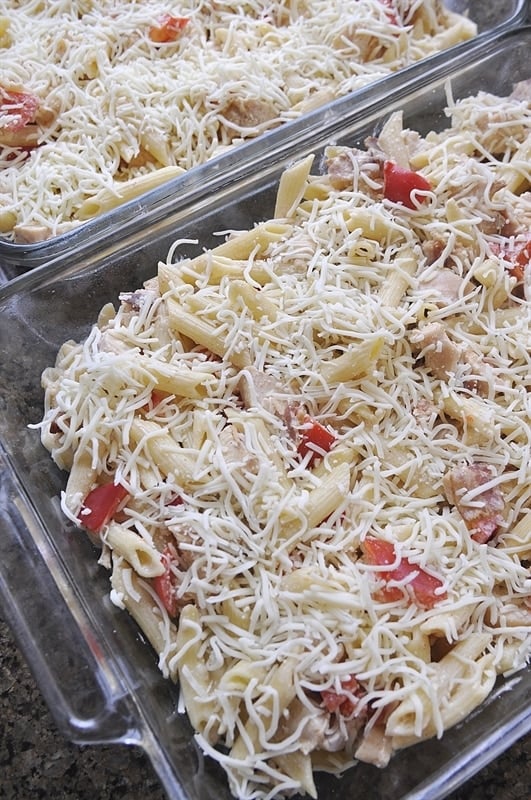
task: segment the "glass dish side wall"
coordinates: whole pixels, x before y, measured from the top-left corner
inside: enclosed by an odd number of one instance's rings
[[[424,131],[445,126],[446,80],[449,76],[454,98],[484,89],[507,95],[515,82],[531,77],[528,55],[531,42],[531,29],[505,34],[486,44],[479,53],[448,64],[445,72],[411,84],[384,102],[345,114],[345,104],[321,116],[319,127],[306,130],[297,142],[278,142],[278,147],[253,165],[253,174],[211,198],[173,212],[170,200],[124,230],[121,239],[115,231],[43,266],[0,290],[0,439],[5,452],[7,489],[3,497],[2,547],[6,552],[23,548],[25,557],[0,560],[0,573],[5,605],[17,614],[12,619],[23,650],[31,654],[35,603],[46,605],[46,593],[37,599],[20,588],[30,580],[33,560],[59,590],[61,604],[73,597],[74,627],[82,643],[95,642],[103,660],[99,687],[89,689],[89,697],[125,698],[125,709],[117,715],[121,721],[114,729],[98,712],[102,704],[86,705],[73,680],[62,689],[63,677],[52,662],[41,680],[46,698],[58,696],[73,719],[63,719],[62,729],[78,741],[83,741],[77,721],[81,707],[91,730],[89,740],[140,741],[150,756],[171,798],[194,800],[229,797],[224,778],[209,761],[204,763],[194,749],[187,720],[176,714],[177,690],[159,675],[154,656],[127,615],[113,608],[105,596],[108,590],[106,574],[95,567],[92,547],[60,514],[57,499],[66,478],[51,463],[35,432],[26,426],[42,418],[41,369],[53,363],[57,349],[67,339],[83,338],[104,302],[115,301],[120,291],[134,289],[155,273],[157,262],[175,239],[200,239],[201,245],[183,244],[178,255],[192,255],[216,242],[215,231],[248,227],[272,214],[279,174],[294,159],[315,151],[318,159],[326,143],[361,144],[393,109],[403,108],[406,124]],[[334,800],[364,789],[370,795],[431,800],[441,798],[531,728],[531,671],[510,678],[471,718],[442,737],[398,754],[384,771],[361,764],[340,780],[320,775],[318,782],[321,800]],[[24,514],[12,515],[15,494]],[[61,638],[56,645],[68,651],[69,644]],[[54,612],[52,597],[49,614]]]

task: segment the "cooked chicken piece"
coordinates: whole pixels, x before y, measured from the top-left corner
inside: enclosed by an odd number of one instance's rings
[[[383,153],[371,149],[366,151],[353,148],[343,148],[331,147],[326,149],[324,165],[333,188],[339,190],[353,188],[357,182],[358,176],[362,173],[378,184],[378,191],[380,191],[381,175],[384,157]]]
[[[278,116],[276,109],[272,103],[267,101],[251,98],[234,98],[224,107],[220,109],[222,115],[230,125],[226,128],[233,138],[240,135],[242,130],[257,129],[262,127]]]
[[[325,710],[315,706],[315,712],[304,725],[300,731],[298,741],[300,751],[306,755],[317,749],[322,748],[329,722],[329,715]],[[308,708],[296,697],[290,704],[285,714],[281,718],[275,739],[281,741],[299,729],[302,720],[308,717]]]
[[[235,429],[234,425],[229,424],[220,432],[219,439],[223,456],[228,466],[232,468],[244,468],[246,472],[257,474],[260,466],[258,458],[247,450],[244,435]]]
[[[418,346],[418,350],[422,352],[427,367],[437,379],[445,381],[455,373],[461,354],[459,347],[452,342],[447,335],[443,325],[437,322],[427,324],[416,330],[411,336],[411,343]]]
[[[146,301],[152,302],[156,293],[154,286],[158,285],[154,283],[148,288],[135,290],[134,292],[122,293],[119,296],[120,302],[125,305],[130,307],[132,311],[140,311]]]
[[[515,84],[513,91],[510,96],[510,98],[519,101],[527,101],[531,106],[531,79],[526,79]]]
[[[504,521],[502,514],[506,505],[502,493],[498,486],[493,486],[478,492],[474,491],[485,485],[490,483],[497,473],[494,466],[479,461],[468,465],[454,467],[444,475],[443,482],[443,487],[449,503],[455,506],[463,519],[474,540],[480,543],[484,543],[490,540]],[[473,492],[473,496],[469,501],[464,499],[468,492]]]
[[[446,268],[442,268],[429,278],[421,280],[419,288],[429,301],[441,307],[449,305],[453,303],[459,299],[460,291],[463,284],[463,279],[457,274],[451,270]]]
[[[504,232],[509,224],[507,212],[501,211],[493,211],[491,217],[479,223],[478,228],[486,235],[498,235]],[[500,188],[499,185],[496,190]]]
[[[481,396],[487,396],[493,380],[492,368],[482,355],[470,348],[463,348],[452,342],[446,333],[443,325],[439,322],[432,322],[422,326],[412,333],[410,340],[417,352],[421,352],[426,366],[438,380],[445,381],[456,374],[457,367],[461,365],[465,374],[462,381],[463,385],[471,391]],[[462,282],[458,275],[455,282],[451,270],[440,270],[448,274],[437,276],[428,285],[435,289],[439,286],[439,294],[427,295],[427,299],[436,304],[444,306],[458,298],[452,292],[456,293]]]
[[[493,380],[493,374],[491,365],[479,354],[475,352],[471,349],[467,348],[463,355],[463,362],[469,365],[471,369],[470,375],[463,380],[463,385],[472,392],[482,397],[488,396],[490,386]]]
[[[421,245],[423,253],[426,258],[427,265],[433,264],[442,254],[446,246],[444,241],[440,239],[428,239],[423,241]]]
[[[380,768],[386,767],[390,759],[393,752],[391,737],[385,736],[385,725],[377,724],[369,728],[365,728],[361,741],[354,753],[354,757],[360,761],[372,764]]]
[[[195,533],[191,527],[185,524],[170,524],[168,527],[172,534],[176,553],[176,560],[180,569],[184,571],[189,569],[199,555],[197,548],[197,539]]]
[[[414,416],[420,423],[425,425],[430,423],[432,419],[436,417],[439,411],[438,407],[429,400],[421,398],[417,404],[413,409],[412,412]]]
[[[33,244],[47,240],[52,234],[52,230],[46,226],[17,225],[13,229],[15,243],[28,244]]]

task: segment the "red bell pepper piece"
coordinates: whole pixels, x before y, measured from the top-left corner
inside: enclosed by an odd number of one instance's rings
[[[169,14],[163,14],[158,20],[156,25],[151,26],[149,30],[149,38],[156,43],[165,43],[174,42],[178,37],[180,33],[189,22],[189,18],[179,17],[175,17]]]
[[[298,451],[301,457],[305,457],[308,453],[312,453],[309,461],[310,465],[324,453],[329,452],[336,440],[336,435],[309,415],[305,415],[300,431],[300,438],[298,446]]]
[[[379,576],[386,582],[395,581],[403,581],[411,577],[407,584],[411,591],[415,601],[420,607],[431,608],[447,596],[446,592],[441,591],[443,584],[442,580],[413,563],[405,557],[396,562],[396,552],[393,543],[373,537],[367,537],[362,544],[362,549],[367,563],[377,566],[395,565],[392,569],[379,572]],[[400,586],[384,586],[380,593],[385,602],[392,602],[401,600],[404,595]]]
[[[413,210],[417,206],[412,198],[412,192],[415,190],[430,191],[432,187],[425,177],[421,174],[399,166],[395,163],[391,161],[385,161],[384,166],[384,197],[394,202],[398,202]],[[421,196],[417,198],[419,202],[423,202],[427,199]]]
[[[78,518],[81,525],[88,530],[94,533],[99,533],[103,528],[114,516],[128,495],[128,491],[119,484],[110,483],[97,486],[88,494],[83,503]]]

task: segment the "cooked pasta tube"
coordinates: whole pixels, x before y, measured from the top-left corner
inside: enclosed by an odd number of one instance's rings
[[[521,144],[513,155],[510,161],[501,169],[502,177],[508,190],[516,194],[528,190],[531,183],[531,174],[529,166],[531,159],[531,135],[528,135],[525,141]]]
[[[371,338],[361,343],[351,346],[346,352],[330,361],[322,363],[322,371],[325,378],[329,383],[346,381],[355,379],[368,372],[373,368],[376,362],[384,344],[384,338],[380,335],[379,337]]]
[[[216,704],[208,698],[208,693],[211,687],[211,680],[201,652],[202,635],[201,618],[196,608],[192,605],[186,605],[181,612],[176,640],[176,652],[170,663],[173,669],[177,668],[180,688],[191,723],[197,731],[203,733],[207,725],[217,710]]]
[[[411,249],[404,249],[398,257],[394,260],[391,272],[380,293],[380,299],[383,306],[395,307],[399,304],[402,297],[411,282],[411,277],[416,273],[418,264],[418,259]]]
[[[140,578],[129,564],[121,558],[115,558],[113,562],[111,576],[112,598],[116,605],[127,610],[147,638],[156,653],[160,654],[159,667],[165,676],[175,681],[176,675],[175,669],[169,666],[174,658],[178,647],[177,642],[177,633],[173,625],[168,618],[164,618],[160,606],[154,598],[148,588],[148,584]]]
[[[277,219],[290,217],[294,214],[304,195],[309,175],[315,156],[311,154],[284,171],[280,179],[277,195],[274,213],[274,217]]]
[[[107,528],[104,539],[105,543],[118,555],[125,559],[131,566],[137,575],[144,578],[152,578],[164,573],[165,569],[162,562],[160,554],[154,546],[146,541],[134,531],[116,523],[112,523]]]
[[[192,399],[204,396],[207,390],[207,385],[214,381],[211,373],[190,369],[174,363],[163,362],[159,359],[154,359],[148,356],[139,354],[135,367],[135,374],[154,382],[156,388],[171,394]]]
[[[157,423],[146,419],[136,418],[133,422],[130,430],[132,441],[139,447],[143,447],[148,454],[150,460],[160,468],[165,474],[169,474],[186,483],[193,477],[193,462],[183,451],[182,447]]]
[[[107,212],[157,187],[182,174],[186,171],[178,166],[167,166],[131,179],[126,182],[116,183],[110,188],[105,188],[82,203],[76,213],[77,219],[84,221],[103,213]]]

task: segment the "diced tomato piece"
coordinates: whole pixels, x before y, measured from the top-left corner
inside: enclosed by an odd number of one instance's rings
[[[178,611],[178,606],[176,592],[177,584],[176,577],[171,568],[172,563],[175,559],[175,554],[171,546],[167,545],[164,549],[161,558],[165,571],[160,576],[155,576],[152,580],[155,591],[170,616],[175,617]]]
[[[174,42],[178,37],[180,33],[189,22],[189,18],[179,17],[175,17],[169,14],[163,14],[158,20],[156,25],[150,27],[149,32],[149,38],[156,43],[163,43]]]
[[[301,457],[305,457],[309,452],[311,455],[309,463],[312,465],[316,459],[320,458],[322,454],[330,451],[336,440],[336,435],[309,415],[305,415],[300,431],[300,438],[298,446],[298,451]]]
[[[151,411],[157,407],[164,400],[172,395],[168,393],[158,389],[153,389],[150,395],[149,399],[144,405],[139,408],[139,413],[146,413]]]
[[[339,713],[345,717],[349,717],[355,709],[358,702],[357,699],[360,695],[360,685],[354,676],[352,676],[341,681],[342,692],[338,692],[331,689],[323,690],[321,693],[323,704],[326,709],[329,713]]]
[[[518,250],[516,252],[513,257],[513,265],[508,272],[512,275],[511,276],[515,277],[518,283],[523,282],[526,268],[528,267],[531,261],[531,238],[527,243]]]
[[[83,503],[78,518],[81,525],[88,530],[94,533],[99,533],[102,529],[114,516],[128,495],[128,491],[119,484],[109,483],[97,486],[88,494]]]
[[[362,544],[363,551],[369,564],[378,566],[391,565],[396,562],[396,555],[394,546],[391,542],[373,537],[366,537]]]
[[[398,202],[411,209],[416,207],[412,194],[413,190],[429,191],[432,187],[426,178],[421,174],[402,167],[391,161],[385,161],[384,166],[384,194],[385,198],[394,202]],[[422,196],[417,198],[419,202],[424,202],[427,198]]]
[[[363,550],[367,563],[377,566],[396,565],[388,571],[384,570],[378,573],[384,582],[397,581],[402,582],[411,577],[407,584],[410,589],[417,604],[426,608],[431,608],[447,596],[446,592],[442,592],[443,582],[437,577],[411,562],[406,558],[402,558],[396,563],[396,552],[393,544],[375,537],[366,537],[362,545]],[[388,602],[393,602],[403,598],[403,592],[399,586],[384,586],[381,591],[381,598]]]
[[[24,128],[28,124],[33,122],[40,103],[39,98],[29,93],[12,91],[4,89],[0,86],[0,119],[7,117],[7,121],[0,122],[0,129],[7,131],[18,131]]]

